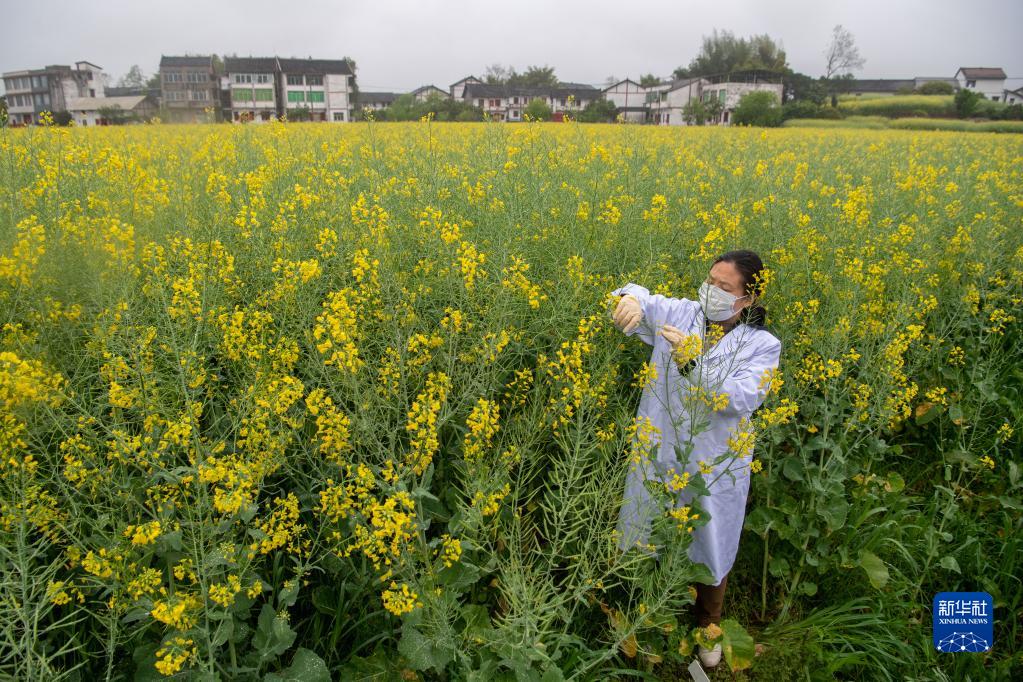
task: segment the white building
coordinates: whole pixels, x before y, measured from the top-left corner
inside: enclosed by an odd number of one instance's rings
[[[439,96],[445,98],[449,98],[449,93],[433,85],[424,85],[414,90],[410,93],[416,101],[423,102],[427,100],[432,95]]]
[[[279,58],[280,97],[284,110],[293,112],[300,107],[309,109],[311,121],[351,122],[353,107],[354,75],[347,60],[291,59]]]
[[[470,75],[459,80],[449,86],[449,93],[451,98],[459,101],[464,100],[464,90],[467,85],[471,84],[482,85],[483,81],[475,77]]]
[[[782,83],[756,82],[736,82],[726,81],[717,83],[709,83],[701,87],[700,101],[707,102],[717,100],[722,106],[722,112],[712,121],[708,121],[708,123],[730,124],[732,116],[742,97],[749,93],[763,91],[771,92],[776,96],[778,104],[781,104],[783,93],[783,87]]]
[[[960,88],[974,91],[989,100],[1002,101],[1005,89],[1005,81],[1007,77],[1003,69],[995,67],[960,67],[954,77]]]
[[[149,95],[134,95],[130,96],[98,97],[76,97],[68,101],[67,110],[76,124],[82,126],[108,125],[120,122],[140,122],[148,119],[157,113],[156,102]]]
[[[225,105],[224,115],[227,120],[238,122],[253,121],[262,122],[269,121],[279,114],[276,94],[275,77],[278,67],[276,58],[244,58],[226,57],[224,61],[224,74],[221,80],[222,88],[227,91],[229,100]]]
[[[551,108],[554,120],[561,120],[565,113],[577,113],[589,103],[603,97],[601,91],[588,85],[573,83],[560,83],[555,87],[520,87],[474,83],[465,83],[461,90],[463,94],[462,101],[480,108],[493,120],[502,121],[523,121],[526,108],[533,99],[541,99]]]
[[[86,61],[78,61],[72,67],[64,65],[51,65],[41,69],[6,72],[3,74],[9,119],[14,124],[28,124],[39,123],[41,112],[63,112],[68,110],[67,104],[72,99],[84,97],[104,97],[106,79],[101,67]]]
[[[659,125],[686,125],[683,113],[684,108],[692,101],[700,99],[702,85],[708,82],[704,78],[695,78],[679,79],[652,87],[647,89],[647,100],[650,112],[650,122]]]
[[[613,103],[626,122],[645,123],[649,109],[646,98],[648,90],[630,79],[625,79],[607,87],[601,91],[605,99]]]

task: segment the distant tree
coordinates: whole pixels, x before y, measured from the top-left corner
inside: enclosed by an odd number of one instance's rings
[[[835,76],[860,69],[866,61],[860,55],[851,32],[840,25],[836,25],[833,30],[831,42],[824,52],[826,61],[825,68],[825,78],[830,79]]]
[[[116,105],[100,107],[97,112],[101,118],[106,120],[110,125],[120,125],[132,120],[137,119],[137,116],[130,112],[123,110],[120,106]]]
[[[697,99],[691,99],[683,107],[681,113],[684,121],[691,125],[703,125],[707,118],[707,112],[703,102]]]
[[[640,86],[645,88],[650,87],[657,86],[660,82],[660,78],[651,73],[649,74],[645,74],[640,77]]]
[[[139,65],[135,64],[130,67],[127,73],[121,77],[117,84],[118,87],[139,88],[143,88],[147,86],[147,79]]]
[[[552,115],[551,107],[547,104],[545,100],[538,98],[534,98],[529,102],[523,113],[533,120],[538,120],[545,121],[550,119]]]
[[[9,120],[8,116],[8,112],[6,96],[0,94],[0,128],[7,126]]]
[[[499,63],[495,63],[486,67],[484,78],[485,83],[493,85],[501,85],[506,84],[509,78],[515,74],[514,68],[505,66]]]
[[[609,87],[618,83],[621,79],[614,75],[610,75],[605,78],[604,83],[605,87]]]
[[[303,105],[292,109],[288,109],[286,113],[287,119],[290,121],[309,121],[311,118],[311,109],[307,106]]]
[[[768,91],[751,91],[741,97],[732,115],[732,123],[742,125],[766,127],[776,127],[782,123],[782,110],[776,94]]]
[[[960,118],[966,118],[972,115],[977,108],[979,101],[983,98],[978,93],[964,88],[958,91],[955,96],[954,101],[955,110]]]
[[[837,102],[838,94],[849,92],[853,83],[856,79],[850,72],[827,79],[823,79],[830,97],[832,107],[837,107]]]
[[[756,70],[782,72],[787,69],[787,58],[783,48],[766,34],[751,36],[747,38],[736,37],[731,31],[714,29],[709,37],[704,35],[700,51],[687,67],[680,66],[674,70],[673,75],[677,79],[724,74],[740,71],[751,71]]]
[[[522,87],[556,87],[559,82],[555,74],[554,67],[546,66],[541,67],[539,66],[531,66],[527,67],[526,71],[520,74],[514,73],[508,77],[506,83],[511,86]]]
[[[798,72],[790,71],[784,77],[784,88],[783,97],[786,102],[793,101],[808,100],[819,105],[824,103],[828,95],[828,85],[822,78],[816,79]]]
[[[954,94],[955,90],[951,83],[944,81],[929,81],[920,86],[916,91],[917,93],[927,95],[949,95]]]
[[[611,122],[615,120],[618,114],[618,110],[616,106],[612,101],[602,98],[589,102],[578,115],[577,120],[581,122],[589,122],[593,123],[604,122]]]
[[[149,89],[160,89],[162,84],[161,77],[159,72],[155,72],[146,82],[145,87]]]

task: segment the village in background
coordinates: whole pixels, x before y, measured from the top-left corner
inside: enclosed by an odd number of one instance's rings
[[[815,78],[790,69],[783,50],[767,35],[738,38],[726,31],[707,36],[697,57],[665,79],[649,73],[636,79],[608,77],[602,85],[559,81],[552,66],[531,66],[522,73],[496,63],[487,68],[481,78],[470,74],[443,88],[429,83],[406,93],[359,90],[355,63],[351,58],[329,59],[200,55],[161,55],[157,72],[148,78],[136,65],[113,86],[101,66],[88,61],[3,72],[6,94],[0,100],[0,117],[12,126],[39,124],[42,120],[85,126],[148,122],[164,123],[302,121],[415,120],[427,116],[435,120],[484,121],[565,120],[670,125],[734,124],[779,125],[784,118],[837,119],[857,112],[838,105],[849,99],[895,98],[924,95],[944,97],[941,101],[908,100],[888,115],[999,119],[1023,119],[1023,87],[1014,87],[1002,67],[960,67],[951,74],[894,79],[856,79],[852,73],[864,65],[850,32],[837,25],[822,61],[823,75]],[[739,104],[748,103],[745,116]]]

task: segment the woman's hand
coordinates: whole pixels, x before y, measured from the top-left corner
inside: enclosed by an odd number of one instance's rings
[[[700,353],[702,348],[702,344],[700,338],[691,334],[687,334],[681,330],[671,325],[663,325],[659,332],[672,347],[672,357],[681,372],[686,373]]]
[[[629,333],[638,327],[643,317],[642,307],[638,298],[630,294],[626,294],[620,300],[612,316],[615,326],[625,333]]]

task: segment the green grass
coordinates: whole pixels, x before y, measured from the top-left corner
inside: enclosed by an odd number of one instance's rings
[[[1023,133],[1023,121],[974,121],[958,119],[934,118],[919,118],[915,117],[892,119],[881,116],[851,116],[843,119],[789,119],[783,123],[783,127],[796,128],[818,128],[827,129],[850,128],[879,130],[884,129],[935,131],[1016,133]]]

